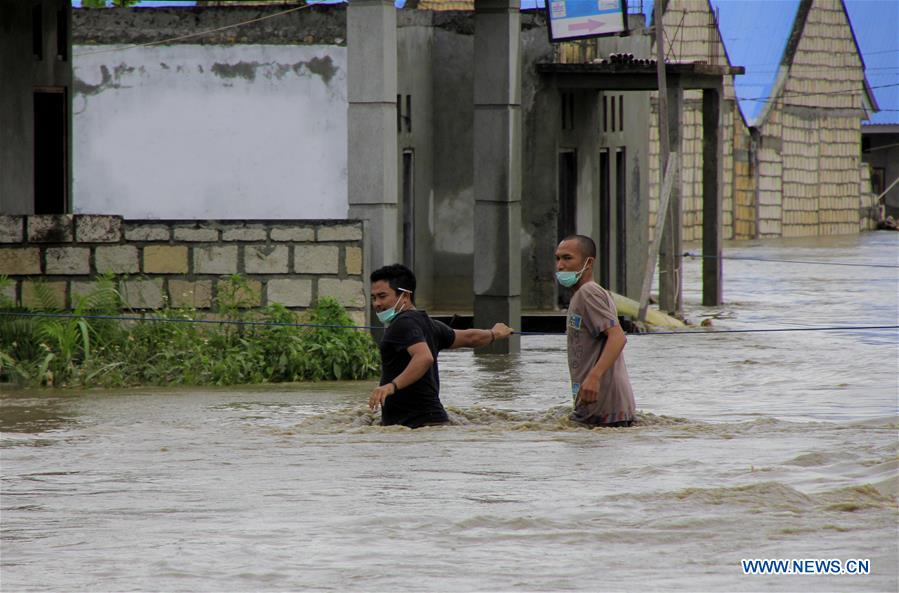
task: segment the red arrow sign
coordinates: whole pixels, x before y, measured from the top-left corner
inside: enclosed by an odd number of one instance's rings
[[[588,19],[586,22],[582,22],[571,24],[569,24],[568,29],[570,31],[580,31],[585,30],[591,32],[603,25],[602,21],[592,19]]]

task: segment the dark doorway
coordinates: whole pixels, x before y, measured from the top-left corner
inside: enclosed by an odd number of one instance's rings
[[[34,214],[59,214],[67,212],[67,190],[68,170],[67,147],[67,108],[66,93],[63,88],[34,92]]]
[[[627,293],[627,205],[626,200],[627,194],[626,149],[622,147],[616,151],[616,233],[616,282],[615,291],[623,295]]]
[[[557,240],[561,241],[565,237],[576,233],[577,226],[576,222],[577,208],[577,152],[572,150],[567,150],[559,153],[558,168],[558,206],[557,229]],[[572,290],[558,285],[558,305],[563,308],[568,307],[572,294]]]
[[[602,149],[599,156],[599,239],[597,259],[599,282],[605,289],[610,289],[611,240],[612,214],[611,208],[610,157],[608,149]]]
[[[404,265],[414,270],[414,152],[410,149],[405,149],[402,154],[402,210],[403,214],[402,223],[402,252]]]
[[[576,232],[577,184],[577,160],[575,151],[565,151],[559,153],[558,190],[559,209],[558,210],[557,229],[558,241]]]

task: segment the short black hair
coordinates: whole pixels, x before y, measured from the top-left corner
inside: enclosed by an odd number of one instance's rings
[[[571,240],[576,241],[581,252],[586,257],[596,257],[596,243],[589,237],[584,235],[572,234],[565,237],[562,241],[567,241]]]
[[[381,267],[370,274],[370,281],[372,284],[378,281],[387,281],[390,287],[395,291],[403,289],[413,293],[411,296],[414,303],[414,294],[416,287],[416,279],[414,273],[407,267],[398,263]]]

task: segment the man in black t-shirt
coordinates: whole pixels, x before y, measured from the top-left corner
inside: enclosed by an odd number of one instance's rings
[[[443,323],[430,318],[425,311],[418,311],[414,306],[415,277],[412,271],[399,263],[380,268],[371,274],[371,298],[379,320],[387,326],[380,344],[382,374],[379,385],[370,395],[369,405],[372,410],[382,407],[382,426],[399,424],[412,428],[448,423],[449,419],[439,399],[439,376],[437,364],[438,353],[446,348],[479,347],[488,345],[495,340],[508,338],[513,330],[503,323],[498,323],[490,330],[453,330]]]

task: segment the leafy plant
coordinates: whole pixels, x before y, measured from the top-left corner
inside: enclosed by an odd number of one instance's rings
[[[1,317],[0,325],[0,380],[32,385],[54,385],[111,386],[145,384],[160,385],[183,384],[229,384],[369,378],[378,372],[378,352],[369,333],[350,328],[354,323],[337,301],[327,297],[320,299],[303,320],[316,327],[298,327],[299,316],[278,303],[258,311],[248,308],[258,301],[258,295],[242,276],[232,276],[219,287],[215,309],[223,324],[203,323],[195,309],[164,309],[153,313],[153,320],[121,322],[115,319],[123,304],[112,277],[102,277],[88,294],[75,298],[73,311],[64,317]],[[49,287],[36,283],[34,290],[38,306],[30,311],[60,315]],[[1,306],[12,311],[8,298]]]
[[[319,300],[317,304],[310,312],[309,323],[317,326],[309,329],[305,339],[306,354],[305,359],[306,377],[315,380],[330,378],[343,379],[359,379],[373,376],[378,370],[379,361],[376,348],[369,333],[346,327],[354,325],[347,313],[334,298],[324,297]]]
[[[89,369],[92,362],[92,349],[107,347],[117,339],[120,331],[118,324],[109,320],[93,320],[97,316],[110,316],[118,313],[122,301],[111,276],[98,278],[94,288],[86,295],[74,297],[75,305],[71,313],[64,313],[49,285],[42,282],[33,283],[33,293],[36,304],[28,308],[27,313],[46,313],[47,317],[33,316],[4,316],[0,322],[3,330],[0,334],[0,378],[9,373],[9,379],[17,382],[50,386],[78,382],[77,376]],[[7,298],[0,306],[9,311],[16,311]]]

